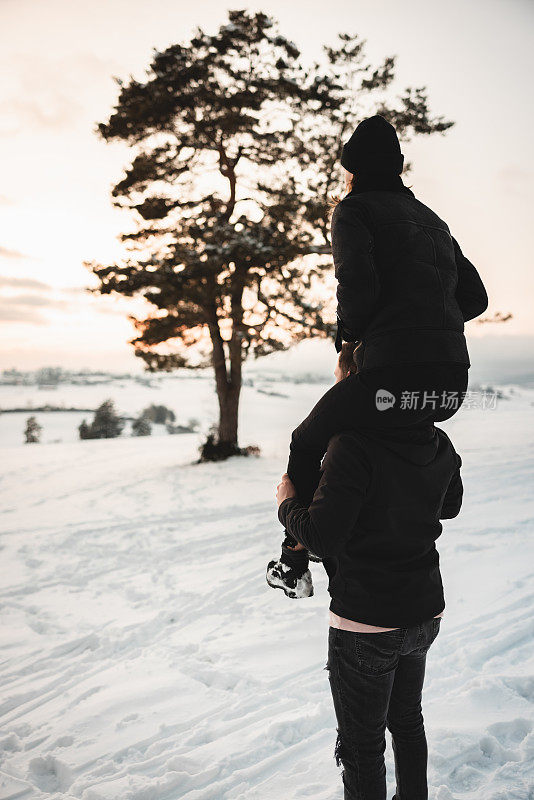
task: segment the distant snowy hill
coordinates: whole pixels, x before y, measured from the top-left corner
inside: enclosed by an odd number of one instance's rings
[[[325,384],[270,383],[257,375],[243,390],[241,442],[262,445],[261,458],[235,458],[220,464],[193,465],[200,437],[194,434],[94,441],[77,441],[67,414],[56,416],[58,442],[28,445],[0,436],[1,611],[0,799],[11,800],[342,800],[341,780],[334,759],[335,723],[326,670],[328,594],[322,565],[312,565],[316,596],[295,602],[265,585],[265,563],[280,550],[281,529],[276,517],[274,490],[286,463],[289,434],[330,383],[330,354],[324,355]],[[430,745],[429,778],[431,800],[528,800],[532,798],[533,601],[532,582],[534,509],[532,496],[534,391],[521,387],[492,409],[465,408],[446,426],[464,460],[465,506],[460,518],[447,522],[438,542],[447,604],[440,634],[429,653],[423,711]],[[116,394],[119,407],[136,412],[148,401],[168,401],[180,417],[197,416],[207,425],[216,409],[211,380],[166,378],[152,389],[125,384]],[[318,372],[318,356],[293,352],[279,355],[284,370]],[[103,386],[90,396],[77,397],[68,388],[58,390],[68,402],[98,403],[107,388]],[[393,794],[393,761],[388,737],[388,798]],[[10,414],[3,414],[0,423],[9,426]]]
[[[467,336],[472,365],[470,373],[471,383],[515,384],[534,387],[534,337],[529,337],[488,335],[483,337]],[[299,381],[308,378],[331,381],[336,358],[335,348],[331,340],[312,339],[301,343],[287,351],[276,353],[258,360],[246,362],[245,374],[250,375],[267,376],[273,379],[280,378]]]

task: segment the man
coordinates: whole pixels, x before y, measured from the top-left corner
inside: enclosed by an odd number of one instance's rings
[[[445,432],[424,421],[411,427],[386,430],[351,430],[333,435],[322,463],[320,480],[309,508],[302,504],[287,473],[277,488],[278,519],[298,544],[294,549],[295,558],[307,549],[322,559],[329,578],[330,612],[328,671],[338,726],[336,758],[344,767],[345,800],[386,800],[384,752],[386,725],[392,734],[397,786],[396,800],[427,800],[427,747],[421,704],[427,650],[439,632],[444,596],[435,541],[443,530],[439,520],[457,516],[462,502],[461,460]]]

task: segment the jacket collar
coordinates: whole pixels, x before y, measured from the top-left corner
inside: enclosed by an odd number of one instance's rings
[[[356,176],[352,189],[347,196],[350,196],[361,192],[377,190],[397,191],[406,193],[415,198],[415,196],[411,189],[405,186],[400,175],[381,175],[377,173],[373,174],[361,174]]]

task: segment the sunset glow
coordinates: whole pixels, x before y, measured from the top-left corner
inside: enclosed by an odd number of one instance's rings
[[[223,20],[226,6],[214,1],[199,6],[159,0],[148,7],[137,0],[73,4],[63,0],[4,0],[0,7],[2,73],[9,76],[0,93],[0,165],[3,177],[0,198],[0,320],[3,326],[2,366],[33,367],[48,363],[139,367],[127,340],[135,334],[126,314],[136,313],[145,305],[142,301],[90,296],[83,289],[97,284],[82,262],[111,261],[125,254],[116,237],[133,226],[131,217],[111,205],[109,190],[130,158],[125,146],[104,144],[95,134],[95,125],[106,118],[118,94],[112,76],[142,75],[153,50],[188,38],[196,24],[211,30]],[[504,324],[467,326],[469,335],[534,334],[531,310],[534,291],[530,234],[530,184],[533,172],[530,128],[533,116],[528,104],[532,6],[525,2],[449,2],[445,18],[438,5],[414,1],[409,16],[397,2],[333,2],[326,8],[320,2],[287,4],[270,0],[262,5],[312,61],[340,30],[356,31],[366,39],[369,58],[376,61],[396,52],[397,64],[393,95],[407,86],[427,85],[432,109],[457,123],[444,135],[402,143],[406,161],[414,166],[405,180],[419,198],[442,216],[484,278],[491,299],[488,314],[512,312],[514,319]],[[434,35],[421,43],[417,29],[418,10],[424,13]]]

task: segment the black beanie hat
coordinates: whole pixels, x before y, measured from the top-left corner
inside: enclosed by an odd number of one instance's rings
[[[341,164],[350,173],[362,173],[400,174],[403,168],[404,160],[395,128],[383,117],[377,114],[362,121],[342,149]]]

